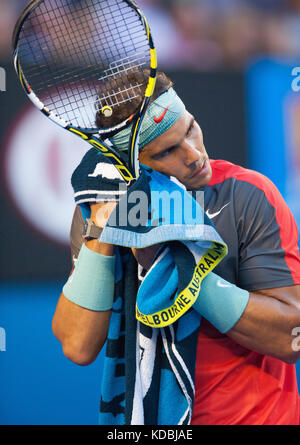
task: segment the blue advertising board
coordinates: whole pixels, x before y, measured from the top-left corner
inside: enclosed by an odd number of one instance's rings
[[[300,226],[300,201],[299,197],[300,183],[300,61],[294,63],[290,61],[264,59],[257,61],[251,65],[246,75],[247,118],[248,134],[248,163],[249,167],[264,174],[272,180],[280,191],[295,217],[299,228]]]
[[[296,219],[298,230],[300,226],[300,61],[262,59],[254,62],[250,67],[246,75],[246,92],[248,143],[248,164],[249,168],[256,170],[270,178],[280,191]],[[300,388],[300,362],[297,363],[298,388]]]

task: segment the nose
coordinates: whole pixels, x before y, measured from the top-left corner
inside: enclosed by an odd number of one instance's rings
[[[187,142],[186,142],[182,144],[183,157],[185,165],[188,167],[190,167],[195,163],[201,159],[201,154],[194,146]]]

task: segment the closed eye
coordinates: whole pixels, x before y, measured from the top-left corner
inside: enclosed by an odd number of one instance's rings
[[[154,160],[158,160],[166,157],[179,147],[182,143],[184,139],[185,138],[189,137],[191,133],[195,126],[195,119],[196,118],[192,117],[190,124],[183,139],[177,144],[173,146],[170,147],[162,152],[152,156],[153,161]]]

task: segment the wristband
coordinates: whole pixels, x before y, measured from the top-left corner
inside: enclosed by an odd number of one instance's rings
[[[210,272],[207,277],[203,280],[200,293],[196,301],[192,307],[205,318],[222,333],[226,333],[235,325],[242,315],[247,305],[249,298],[249,292],[238,287],[230,283],[212,272]]]
[[[106,311],[112,308],[114,296],[114,292],[115,256],[105,256],[88,249],[84,243],[81,249],[73,271],[63,289],[63,293],[66,298],[78,305],[87,309],[98,311]]]

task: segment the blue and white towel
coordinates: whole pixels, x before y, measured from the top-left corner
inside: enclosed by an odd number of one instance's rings
[[[191,194],[164,175],[143,166],[139,180],[126,192],[118,195],[120,200],[101,235],[100,241],[116,245],[116,260],[115,295],[107,340],[102,383],[99,423],[105,425],[188,425],[191,421],[195,390],[194,381],[197,341],[201,317],[192,307],[199,294],[202,280],[211,272],[227,253],[227,248],[201,207]],[[103,184],[104,168],[98,169],[101,174],[96,182],[97,162],[108,162],[94,153],[90,153],[76,170],[72,178],[76,202],[82,206],[83,215],[88,217],[88,203],[102,201],[106,191],[109,180]],[[130,248],[142,248],[156,244],[160,245],[151,267],[147,272],[137,264]],[[173,196],[173,205],[167,206],[165,198],[160,198],[163,191]],[[112,191],[117,189],[115,181]],[[145,200],[141,205],[139,199]]]

